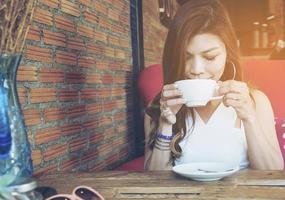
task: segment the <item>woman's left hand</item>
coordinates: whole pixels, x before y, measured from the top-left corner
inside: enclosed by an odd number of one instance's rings
[[[255,115],[255,105],[250,95],[249,89],[246,83],[238,81],[233,80],[229,80],[219,84],[220,86],[219,91],[220,95],[224,95],[223,102],[225,106],[231,106],[236,110],[238,117],[242,120],[252,120]]]

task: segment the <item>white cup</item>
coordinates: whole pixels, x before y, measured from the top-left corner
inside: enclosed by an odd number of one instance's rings
[[[214,96],[217,91],[219,87],[216,81],[211,79],[189,79],[187,80],[183,80],[177,81],[174,83],[178,90],[181,91],[183,97],[186,101],[186,106],[189,107],[194,107],[205,106],[208,102],[212,100],[220,99],[224,96]]]

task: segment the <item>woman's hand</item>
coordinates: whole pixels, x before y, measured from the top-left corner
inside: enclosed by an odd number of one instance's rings
[[[174,84],[166,84],[168,85],[164,85],[161,93],[160,106],[161,113],[161,117],[171,124],[175,124],[176,122],[176,115],[180,109],[181,109],[182,105],[186,103],[186,100],[182,98],[182,93],[176,88]]]
[[[238,117],[242,120],[249,120],[249,121],[253,119],[255,115],[255,105],[250,95],[249,89],[246,83],[238,81],[233,80],[230,80],[220,83],[220,86],[219,91],[220,95],[224,95],[223,102],[225,106],[231,106],[236,110]]]

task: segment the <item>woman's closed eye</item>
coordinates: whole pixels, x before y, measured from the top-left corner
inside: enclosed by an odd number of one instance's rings
[[[213,61],[219,56],[217,55],[203,55],[204,58],[209,61]]]

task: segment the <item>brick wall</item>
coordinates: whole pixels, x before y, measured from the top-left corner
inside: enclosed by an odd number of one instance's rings
[[[145,67],[147,67],[152,64],[162,63],[162,57],[165,40],[167,35],[168,29],[165,27],[160,23],[159,14],[159,9],[158,0],[143,0],[143,25],[144,45],[144,49]],[[174,0],[173,0],[174,12],[174,14],[179,6],[178,3]]]
[[[132,123],[130,117],[132,104],[131,100],[132,92],[130,85],[132,77],[131,48],[131,42],[129,16],[129,1],[125,0],[39,0],[32,25],[28,35],[21,65],[17,75],[19,97],[21,102],[32,150],[33,163],[36,175],[49,172],[60,171],[78,171],[110,169],[132,156],[133,148],[132,127],[127,125]]]
[[[145,67],[149,66],[149,65],[158,63],[162,63],[162,56],[164,44],[166,38],[167,32],[167,28],[160,24],[159,18],[158,5],[158,0],[144,0],[143,3],[143,25],[144,45],[144,49]]]

